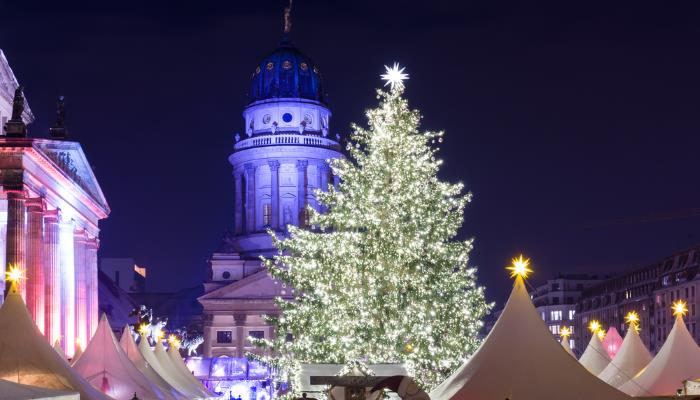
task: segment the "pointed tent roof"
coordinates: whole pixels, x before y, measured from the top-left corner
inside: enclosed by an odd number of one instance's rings
[[[118,344],[107,319],[105,314],[102,314],[97,328],[89,344],[82,355],[73,366],[73,369],[88,381],[96,388],[101,387],[105,380],[110,390],[106,393],[118,400],[130,400],[135,393],[140,400],[168,398],[161,390],[144,375],[138,369],[129,359]]]
[[[619,333],[615,327],[610,327],[607,332],[602,342],[604,348],[607,352],[610,358],[610,359],[614,359],[615,356],[620,349],[620,347],[622,344],[623,340]]]
[[[610,363],[597,377],[614,387],[619,387],[628,381],[640,371],[652,360],[652,356],[642,341],[636,329],[630,328],[627,333],[621,346],[615,357]]]
[[[56,339],[56,340],[54,343],[53,348],[56,352],[62,359],[67,360],[68,358],[62,348],[61,344],[60,339]]]
[[[700,376],[700,350],[688,331],[681,316],[677,316],[672,329],[663,345],[657,354],[646,367],[628,382],[620,386],[620,390],[633,396],[654,396],[675,395],[677,389],[681,388],[684,380],[694,379]]]
[[[182,384],[172,372],[168,365],[162,366],[155,354],[151,349],[146,338],[142,335],[137,348],[145,360],[166,382],[180,393],[188,398],[195,398],[199,397],[199,393],[190,391],[188,387]]]
[[[79,400],[80,398],[78,392],[71,392],[47,389],[31,386],[19,384],[5,380],[0,379],[0,400],[15,400],[20,399],[45,400]]]
[[[175,346],[170,346],[167,352],[169,358],[171,362],[178,371],[183,375],[185,380],[189,381],[190,383],[196,387],[203,393],[208,396],[214,396],[204,386],[192,373],[187,367],[185,363],[180,354],[179,349]]]
[[[594,375],[597,375],[605,369],[611,360],[601,341],[596,334],[593,334],[586,349],[579,360],[579,361],[588,371]]]
[[[521,277],[517,276],[509,300],[495,325],[484,341],[470,359],[430,393],[430,399],[438,400],[505,399],[533,400],[561,398],[564,394],[567,399],[578,400],[598,399],[596,400],[629,399],[626,395],[611,387],[590,374],[580,365],[576,359],[568,355],[546,327],[533,305]]]
[[[75,347],[75,351],[73,357],[70,362],[71,366],[73,366],[77,361],[83,353],[83,351],[82,346],[78,343],[76,343]]]
[[[158,340],[154,349],[154,353],[160,364],[168,373],[173,379],[177,380],[178,384],[184,388],[196,398],[207,398],[212,396],[208,391],[199,389],[198,385],[188,380],[188,378],[181,373],[172,362],[170,358],[164,349],[162,341]]]
[[[132,363],[152,382],[158,385],[159,388],[165,393],[177,399],[186,399],[187,397],[182,394],[165,381],[143,357],[140,352],[132,336],[129,326],[127,325],[124,329],[120,341],[120,346]]]
[[[10,292],[7,296],[0,310],[0,379],[5,379],[13,382],[45,388],[80,392],[81,400],[105,400],[109,398],[96,390],[74,371],[70,367],[66,361],[60,357],[42,335],[34,324],[22,299],[19,294]]]
[[[561,344],[564,349],[569,354],[573,357],[575,358],[575,355],[570,347],[569,342],[569,340],[565,338],[562,338],[561,340]]]

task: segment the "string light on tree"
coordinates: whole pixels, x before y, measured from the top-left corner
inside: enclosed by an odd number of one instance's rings
[[[281,287],[294,288],[294,301],[277,299],[280,315],[267,320],[278,334],[273,339],[251,339],[267,356],[258,357],[294,383],[302,363],[345,363],[360,360],[365,363],[402,363],[421,385],[428,388],[440,383],[478,347],[482,318],[491,306],[485,302],[483,288],[476,284],[476,269],[467,265],[473,241],[458,241],[456,236],[464,221],[464,211],[471,198],[461,185],[441,181],[438,177],[441,163],[432,144],[442,140],[443,132],[420,131],[421,113],[411,109],[403,95],[403,83],[408,77],[403,67],[395,63],[382,77],[391,87],[390,92],[378,90],[379,106],[367,111],[368,127],[355,126],[347,146],[349,158],[330,161],[333,173],[339,177],[340,185],[314,194],[327,213],[321,214],[307,207],[313,231],[289,226],[289,237],[282,239],[272,236],[279,254],[264,264]]]

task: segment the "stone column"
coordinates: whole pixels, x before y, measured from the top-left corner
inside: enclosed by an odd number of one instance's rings
[[[61,306],[62,310],[61,319],[61,333],[63,349],[67,356],[72,357],[75,350],[75,340],[76,336],[75,327],[75,305],[76,301],[75,290],[75,269],[74,246],[74,222],[71,220],[63,220],[62,217],[59,227],[60,265],[61,287]]]
[[[245,346],[246,342],[245,331],[245,327],[247,316],[244,314],[234,314],[235,329],[236,341],[236,357],[245,357]]]
[[[24,193],[21,191],[6,191],[8,204],[7,220],[6,255],[6,264],[7,268],[16,268],[20,270],[23,277],[26,277],[26,238],[25,203]],[[19,285],[19,292],[26,302],[26,279],[21,279]],[[5,281],[3,273],[3,286]]]
[[[303,213],[306,206],[306,199],[307,177],[306,170],[307,172],[308,160],[297,160],[297,184],[298,192],[297,196],[298,200],[298,208],[297,213],[298,217],[298,221],[297,225],[302,226],[304,221],[302,219]]]
[[[333,185],[336,190],[338,189],[340,181],[340,179],[338,175],[334,173],[333,176]]]
[[[255,166],[251,164],[245,164],[246,184],[246,232],[251,233],[256,230],[255,217]]]
[[[96,238],[88,238],[86,242],[85,253],[85,265],[87,288],[87,299],[88,341],[91,339],[96,329],[99,322],[98,293],[98,261],[97,252],[99,248],[99,240]]]
[[[203,345],[203,349],[202,353],[203,357],[212,357],[212,336],[211,334],[213,329],[210,325],[204,324],[203,334],[204,340]]]
[[[45,210],[44,200],[40,198],[34,198],[26,200],[27,214],[27,227],[28,233],[27,237],[26,250],[27,273],[26,277],[27,285],[27,306],[30,314],[41,332],[45,333],[45,284],[43,260],[44,257],[43,252],[44,245],[43,240],[43,214]]]
[[[324,191],[324,192],[328,191],[328,187],[329,165],[325,162],[323,162],[318,165],[319,185],[319,190]],[[326,207],[319,204],[318,209],[319,212],[326,212]]]
[[[279,202],[279,170],[280,164],[277,160],[268,161],[271,173],[271,227],[274,231],[279,229],[279,217],[280,213]]]
[[[74,229],[74,264],[75,274],[74,278],[75,290],[75,334],[78,342],[84,350],[88,339],[88,324],[87,283],[86,264],[85,260],[86,254],[86,245],[87,237],[84,229]]]
[[[234,234],[239,235],[243,232],[243,198],[242,173],[239,171],[234,171],[234,188],[235,192],[234,215]]]
[[[44,267],[45,289],[45,335],[52,346],[61,334],[61,317],[62,313],[61,302],[60,252],[59,237],[59,210],[47,210],[44,214]]]

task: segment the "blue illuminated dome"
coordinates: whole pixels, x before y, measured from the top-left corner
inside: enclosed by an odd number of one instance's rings
[[[321,74],[318,68],[311,59],[299,51],[286,37],[280,44],[277,49],[262,60],[256,68],[253,74],[249,96],[249,102],[251,103],[263,100],[285,98],[302,98],[327,103],[323,89]]]

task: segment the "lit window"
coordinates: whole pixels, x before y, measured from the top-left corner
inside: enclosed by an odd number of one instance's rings
[[[252,331],[249,331],[249,337],[251,337],[257,339],[264,339],[265,335],[264,336],[264,331],[260,330],[256,330]]]
[[[574,349],[575,347],[575,340],[573,339],[569,339],[569,345],[571,349]]]
[[[263,206],[263,225],[266,226],[270,226],[271,224],[271,219],[272,213],[271,204],[267,203],[266,202]]]
[[[549,328],[550,332],[555,335],[559,334],[560,330],[560,326],[556,325],[550,325]]]
[[[217,331],[217,343],[232,343],[232,331]]]
[[[575,316],[575,310],[569,310],[568,312],[568,316],[569,320],[573,320]]]
[[[563,314],[561,310],[550,311],[550,319],[553,321],[558,321],[562,320]]]

